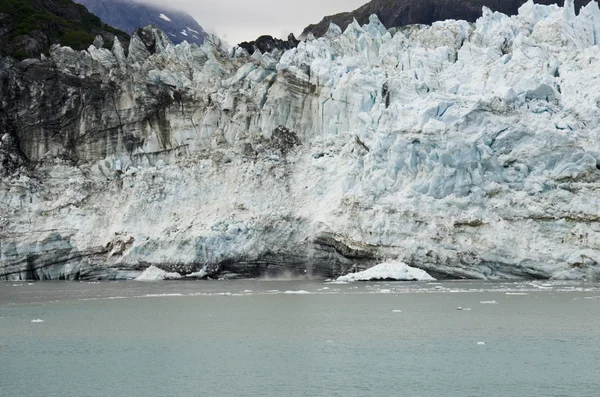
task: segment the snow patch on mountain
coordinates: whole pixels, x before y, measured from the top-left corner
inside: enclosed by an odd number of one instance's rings
[[[166,21],[170,22],[172,21],[169,17],[164,14],[161,13],[159,16],[159,18],[160,18]]]

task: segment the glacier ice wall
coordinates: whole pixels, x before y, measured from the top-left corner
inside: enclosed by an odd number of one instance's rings
[[[228,52],[214,36],[202,48],[184,43],[174,47],[161,32],[150,28],[135,33],[126,52],[117,40],[112,50],[92,47],[81,53],[62,47],[54,48],[50,57],[18,63],[4,58],[0,67],[2,182],[0,186],[0,279],[115,278],[133,277],[151,265],[186,274],[195,272],[215,276],[233,273],[248,276],[289,272],[330,277],[366,268],[390,257],[425,270],[436,277],[496,279],[517,278],[599,278],[600,264],[600,8],[593,1],[576,15],[572,0],[564,8],[526,3],[513,18],[485,9],[475,25],[455,20],[388,30],[373,16],[368,25],[351,24],[343,31],[334,24],[323,38],[307,41],[284,53],[248,54],[238,48]]]

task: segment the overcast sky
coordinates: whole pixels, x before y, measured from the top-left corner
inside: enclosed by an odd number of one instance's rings
[[[324,16],[346,11],[352,11],[370,0],[171,0],[167,1],[153,0],[141,0],[155,3],[163,6],[167,5],[184,10],[191,14],[204,29],[219,36],[232,44],[256,39],[260,35],[266,34],[285,39],[289,33],[294,33],[297,37],[308,24],[319,22]]]

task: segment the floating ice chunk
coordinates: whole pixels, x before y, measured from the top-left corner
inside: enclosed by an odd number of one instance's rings
[[[391,294],[392,292],[392,290],[390,289],[382,289],[378,291],[379,293],[384,294]]]
[[[478,342],[477,345],[486,345],[486,343],[484,342]]]
[[[193,278],[202,279],[208,276],[208,274],[204,267],[200,271],[187,275],[186,278]]]
[[[306,295],[310,294],[310,292],[302,290],[298,291],[286,291],[283,293],[290,295]]]
[[[494,301],[480,301],[480,304],[498,304],[498,302]]]
[[[459,307],[456,309],[459,311],[470,311],[473,309],[469,308],[465,308]]]
[[[402,313],[402,310],[392,310],[393,313]]]
[[[528,296],[529,294],[530,293],[513,292],[507,292],[506,295],[511,296]]]
[[[179,297],[184,296],[180,293],[174,293],[170,294],[166,293],[167,294],[147,294],[142,297],[146,298],[150,298],[165,297]]]
[[[161,13],[159,16],[159,18],[160,18],[166,21],[171,22],[171,19],[167,16],[166,15]]]
[[[183,278],[179,273],[169,273],[165,271],[154,266],[151,266],[145,270],[142,274],[135,279],[137,281],[154,281],[171,280],[175,280]]]
[[[337,281],[347,282],[362,281],[390,280],[401,281],[434,281],[436,280],[423,270],[411,267],[402,262],[397,261],[393,261],[380,264],[363,272],[353,273],[338,278]]]
[[[35,319],[30,322],[32,323],[44,323],[45,321],[41,319]]]

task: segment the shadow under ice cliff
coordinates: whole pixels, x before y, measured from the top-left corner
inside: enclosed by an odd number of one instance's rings
[[[135,32],[126,52],[117,39],[111,50],[93,46],[82,52],[54,46],[49,57],[16,62],[7,57],[0,61],[0,174],[0,279],[113,279],[134,277],[150,265],[181,274],[198,273],[204,277],[276,275],[283,272],[331,277],[372,266],[392,257],[440,278],[598,278],[600,271],[600,12],[594,1],[576,15],[570,0],[564,8],[526,3],[514,18],[485,10],[476,24],[453,21],[388,30],[374,16],[367,25],[352,24],[344,31],[333,24],[323,38],[302,42],[291,51],[249,54],[239,47],[229,54],[213,36],[201,47],[184,43],[174,47],[162,32],[149,28]]]

